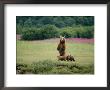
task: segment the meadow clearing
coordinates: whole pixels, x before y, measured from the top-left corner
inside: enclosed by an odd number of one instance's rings
[[[57,57],[59,54],[57,50],[57,46],[59,42],[59,39],[57,38],[55,39],[37,40],[29,41],[17,40],[16,42],[17,46],[17,50],[16,69],[16,73],[19,74],[94,74],[94,39],[90,39],[74,38],[70,38],[66,39],[66,51],[67,55],[69,53],[74,56],[74,57],[76,61],[58,61]]]

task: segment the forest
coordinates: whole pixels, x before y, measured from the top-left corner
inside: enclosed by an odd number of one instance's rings
[[[56,38],[60,36],[61,35],[66,37],[67,38],[93,38],[94,36],[94,16],[16,16],[16,32],[17,34],[21,34],[22,35],[22,39],[27,40],[39,40],[51,38]]]

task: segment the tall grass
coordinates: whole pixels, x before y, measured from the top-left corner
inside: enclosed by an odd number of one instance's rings
[[[94,72],[94,68],[93,64],[83,65],[77,64],[79,63],[74,63],[70,61],[71,62],[65,62],[67,63],[63,62],[49,60],[45,60],[43,61],[33,62],[32,64],[28,66],[29,65],[23,64],[18,64],[17,62],[17,73],[20,74],[30,73],[31,74],[93,74]]]

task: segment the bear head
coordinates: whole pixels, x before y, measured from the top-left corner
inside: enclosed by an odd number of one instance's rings
[[[65,43],[66,39],[65,41],[65,35],[64,37],[60,36],[60,43]]]

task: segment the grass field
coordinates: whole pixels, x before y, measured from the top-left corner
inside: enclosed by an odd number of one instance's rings
[[[78,42],[74,42],[74,40],[71,40],[67,39],[66,42],[66,53],[71,53],[74,57],[76,61],[58,61],[57,57],[59,54],[56,48],[57,48],[58,42],[59,44],[59,39],[50,39],[46,40],[42,40],[30,41],[25,41],[17,40],[17,59],[16,63],[17,74],[94,74],[94,43]]]

